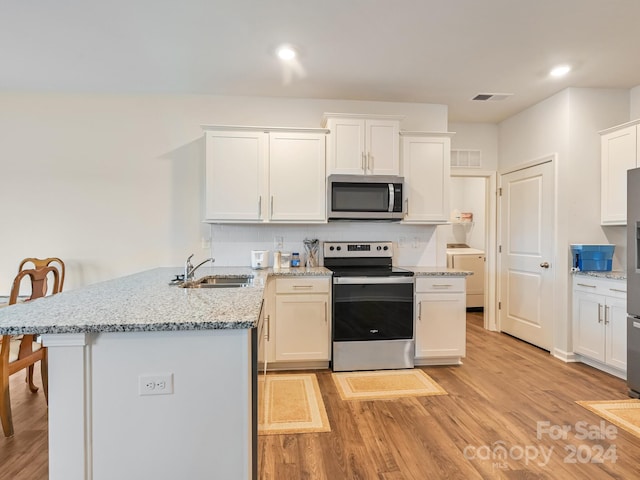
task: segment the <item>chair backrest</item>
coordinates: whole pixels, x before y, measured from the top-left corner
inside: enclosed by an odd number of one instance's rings
[[[10,292],[9,305],[14,305],[17,301],[22,281],[25,277],[29,276],[31,281],[31,295],[28,300],[42,297],[46,295],[47,291],[47,277],[51,274],[54,280],[51,294],[55,294],[60,292],[60,274],[57,268],[50,266],[46,266],[41,268],[33,269],[21,270],[15,278]]]
[[[31,258],[26,258],[20,263],[19,268],[19,272],[23,270],[26,264],[30,262],[35,270],[44,267],[51,266],[52,263],[58,269],[60,275],[59,288],[58,292],[51,292],[54,293],[62,292],[64,283],[65,275],[65,265],[63,261],[59,258],[55,257],[51,257],[43,259],[36,258],[30,257]]]

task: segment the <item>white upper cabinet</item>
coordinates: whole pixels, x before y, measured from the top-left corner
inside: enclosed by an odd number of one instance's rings
[[[330,130],[327,160],[328,174],[399,175],[399,142],[400,116],[374,116],[351,114],[324,114],[324,126]]]
[[[443,223],[449,220],[450,162],[450,133],[403,132],[401,136],[402,140],[402,175],[404,179],[405,222],[412,223]]]
[[[271,129],[265,128],[211,126],[206,128],[206,193],[205,222],[303,222],[307,223],[326,222],[326,178],[325,165],[326,131],[319,129],[302,129],[294,130],[275,128]]]
[[[325,134],[318,134],[287,132],[269,132],[269,192],[270,196],[269,205],[269,219],[273,221],[312,221],[325,222],[326,215]]]
[[[640,150],[638,130],[640,121],[632,122],[600,132],[601,136],[601,225],[627,225],[626,209],[627,190],[626,179],[627,170],[637,167],[640,163],[638,158]]]
[[[264,132],[250,131],[207,131],[206,136],[206,190],[205,215],[207,220],[232,221],[261,221],[264,199],[263,186],[265,178],[265,162],[267,154],[268,138]]]

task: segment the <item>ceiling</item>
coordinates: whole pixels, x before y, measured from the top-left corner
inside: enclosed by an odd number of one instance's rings
[[[432,103],[447,104],[451,122],[498,122],[568,87],[631,88],[640,85],[640,65],[638,61],[640,0],[304,0],[111,0],[103,3],[84,0],[5,0],[0,7],[0,92],[46,92],[214,94]],[[292,43],[299,52],[299,67],[289,71],[272,53],[282,42]],[[572,72],[562,80],[548,77],[549,68],[561,62],[574,66]],[[504,101],[473,102],[469,99],[479,93],[513,93]]]

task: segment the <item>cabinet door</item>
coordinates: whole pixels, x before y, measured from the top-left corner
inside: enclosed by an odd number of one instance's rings
[[[416,317],[415,338],[416,358],[455,357],[463,357],[465,353],[466,332],[465,293],[456,294],[416,294]]]
[[[406,215],[404,221],[409,222],[421,223],[446,222],[449,218],[450,152],[450,141],[449,137],[404,136],[402,140],[402,172],[405,180],[404,187],[404,194]]]
[[[626,171],[637,166],[637,127],[633,125],[601,136],[601,225],[626,225]]]
[[[365,174],[365,121],[361,119],[347,118],[330,118],[327,125],[330,130],[329,141],[329,149],[327,157],[328,174]]]
[[[238,221],[258,221],[262,219],[262,210],[265,201],[263,197],[264,183],[264,166],[267,142],[266,134],[259,132],[206,132],[206,199],[205,212],[207,220]]]
[[[289,133],[271,132],[269,136],[269,219],[276,221],[326,221],[325,134]]]
[[[377,120],[374,119],[365,121],[365,161],[365,173],[379,175],[399,175],[399,122],[394,120]]]
[[[605,361],[605,342],[604,319],[605,298],[601,295],[574,290],[574,303],[573,307],[574,327],[574,350],[575,352],[603,362]]]
[[[626,299],[607,298],[606,313],[605,319],[606,325],[606,354],[605,363],[622,370],[627,370],[627,324],[626,303]]]
[[[329,360],[330,352],[329,299],[328,295],[277,295],[275,309],[275,360],[282,361]]]

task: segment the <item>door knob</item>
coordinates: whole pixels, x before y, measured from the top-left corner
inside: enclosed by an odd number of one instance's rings
[[[540,262],[540,267],[545,268],[549,268],[550,264],[547,262],[542,262],[541,264]]]

